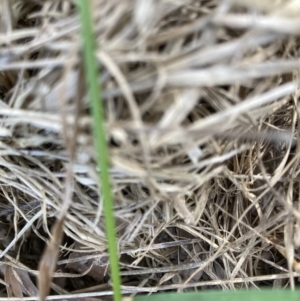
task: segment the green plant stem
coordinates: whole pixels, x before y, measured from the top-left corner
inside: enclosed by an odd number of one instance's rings
[[[300,291],[298,290],[295,291],[279,289],[275,290],[271,289],[260,290],[256,290],[252,289],[253,290],[232,291],[228,292],[220,291],[206,291],[179,293],[155,293],[149,296],[150,295],[135,296],[131,301],[165,301],[163,300],[172,301],[270,301],[280,301],[284,300],[289,301],[296,301],[300,300]]]
[[[98,63],[95,57],[95,40],[93,32],[92,19],[93,19],[90,10],[90,0],[78,0],[78,7],[81,19],[81,24],[83,43],[83,49],[86,80],[89,91],[89,95],[91,103],[91,108],[93,119],[94,140],[97,152],[97,161],[102,183],[102,190],[104,202],[104,208],[108,246],[110,261],[110,265],[115,301],[121,301],[122,298],[121,293],[119,266],[115,230],[115,220],[114,216],[112,196],[108,166],[108,153],[105,135],[104,124],[104,117],[101,90],[98,80]]]

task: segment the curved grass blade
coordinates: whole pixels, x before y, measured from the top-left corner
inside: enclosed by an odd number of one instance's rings
[[[250,291],[243,290],[245,291],[231,292],[217,291],[209,292],[202,292],[180,293],[159,293],[148,296],[137,296],[131,299],[129,297],[128,300],[139,301],[161,301],[165,300],[172,301],[266,301],[270,300],[275,301],[300,301],[300,290],[293,291],[289,290],[248,290]]]
[[[105,136],[104,125],[104,116],[102,103],[101,90],[98,81],[98,64],[95,57],[94,50],[95,52],[94,37],[92,23],[92,18],[90,10],[90,0],[77,0],[78,8],[81,20],[81,27],[83,43],[83,51],[87,86],[89,90],[93,120],[94,139],[97,152],[97,161],[100,172],[101,184],[104,201],[104,207],[107,237],[110,261],[110,266],[112,278],[114,294],[114,301],[121,301],[121,295],[119,265],[117,253],[117,247],[115,233],[115,222],[113,208],[112,195],[108,169],[108,154]]]

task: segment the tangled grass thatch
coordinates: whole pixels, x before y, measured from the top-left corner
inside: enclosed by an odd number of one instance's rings
[[[270,10],[270,1],[172,0],[94,0],[93,7],[98,59],[102,69],[100,78],[105,102],[106,130],[109,147],[122,280],[124,293],[132,294],[158,291],[218,288],[231,289],[268,286],[281,287],[297,285],[299,276],[300,216],[298,123],[299,115],[299,48],[300,18],[293,15],[299,10],[297,1],[280,1]],[[88,101],[83,85],[80,27],[74,0],[0,0],[0,131],[1,247],[2,297],[38,296],[34,282],[41,253],[49,236],[49,230],[62,206],[67,186],[73,190],[72,204],[64,226],[65,236],[52,288],[54,294],[80,298],[80,293],[91,292],[85,297],[111,296],[102,208],[102,200],[99,188]],[[77,126],[75,159],[71,161],[73,131]],[[67,167],[72,166],[73,181],[65,181]]]

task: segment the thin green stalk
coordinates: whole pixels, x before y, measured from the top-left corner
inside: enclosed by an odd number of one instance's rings
[[[119,269],[119,264],[117,252],[117,248],[115,230],[115,219],[114,217],[112,195],[108,167],[108,153],[105,136],[104,123],[104,116],[101,92],[101,88],[98,82],[98,63],[95,57],[95,47],[92,20],[93,19],[90,10],[90,0],[78,0],[78,8],[81,19],[81,26],[83,42],[83,49],[86,79],[91,103],[91,109],[93,118],[94,136],[95,145],[97,150],[97,161],[100,172],[100,176],[102,183],[102,190],[104,201],[104,208],[108,246],[110,261],[110,265],[115,301],[121,301],[121,285]]]
[[[276,290],[270,289],[261,291],[252,289],[252,290],[233,291],[229,292],[219,291],[194,292],[180,293],[158,293],[148,296],[149,295],[139,296],[135,296],[131,301],[161,301],[165,300],[172,301],[242,301],[267,301],[265,300],[280,301],[284,300],[291,301],[298,301],[300,298],[300,294],[299,290],[294,291],[288,290]]]

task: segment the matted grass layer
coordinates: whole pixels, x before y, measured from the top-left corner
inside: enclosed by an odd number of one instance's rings
[[[105,110],[105,126],[109,147],[110,165],[123,291],[127,295],[171,290],[176,291],[272,287],[280,288],[297,286],[299,276],[300,216],[298,128],[299,124],[298,87],[300,19],[298,1],[259,1],[107,0],[94,0],[93,8],[98,61],[102,68],[98,83],[102,85]],[[107,264],[107,248],[99,183],[88,98],[83,82],[80,25],[74,1],[0,0],[0,207],[1,229],[1,298],[27,296],[35,300],[37,295],[35,280],[39,260],[50,234],[49,230],[62,209],[67,191],[72,194],[72,203],[64,225],[64,237],[51,293],[62,300],[64,294],[75,296],[85,293],[86,300],[111,295],[111,284]],[[66,177],[72,165],[72,178]]]

